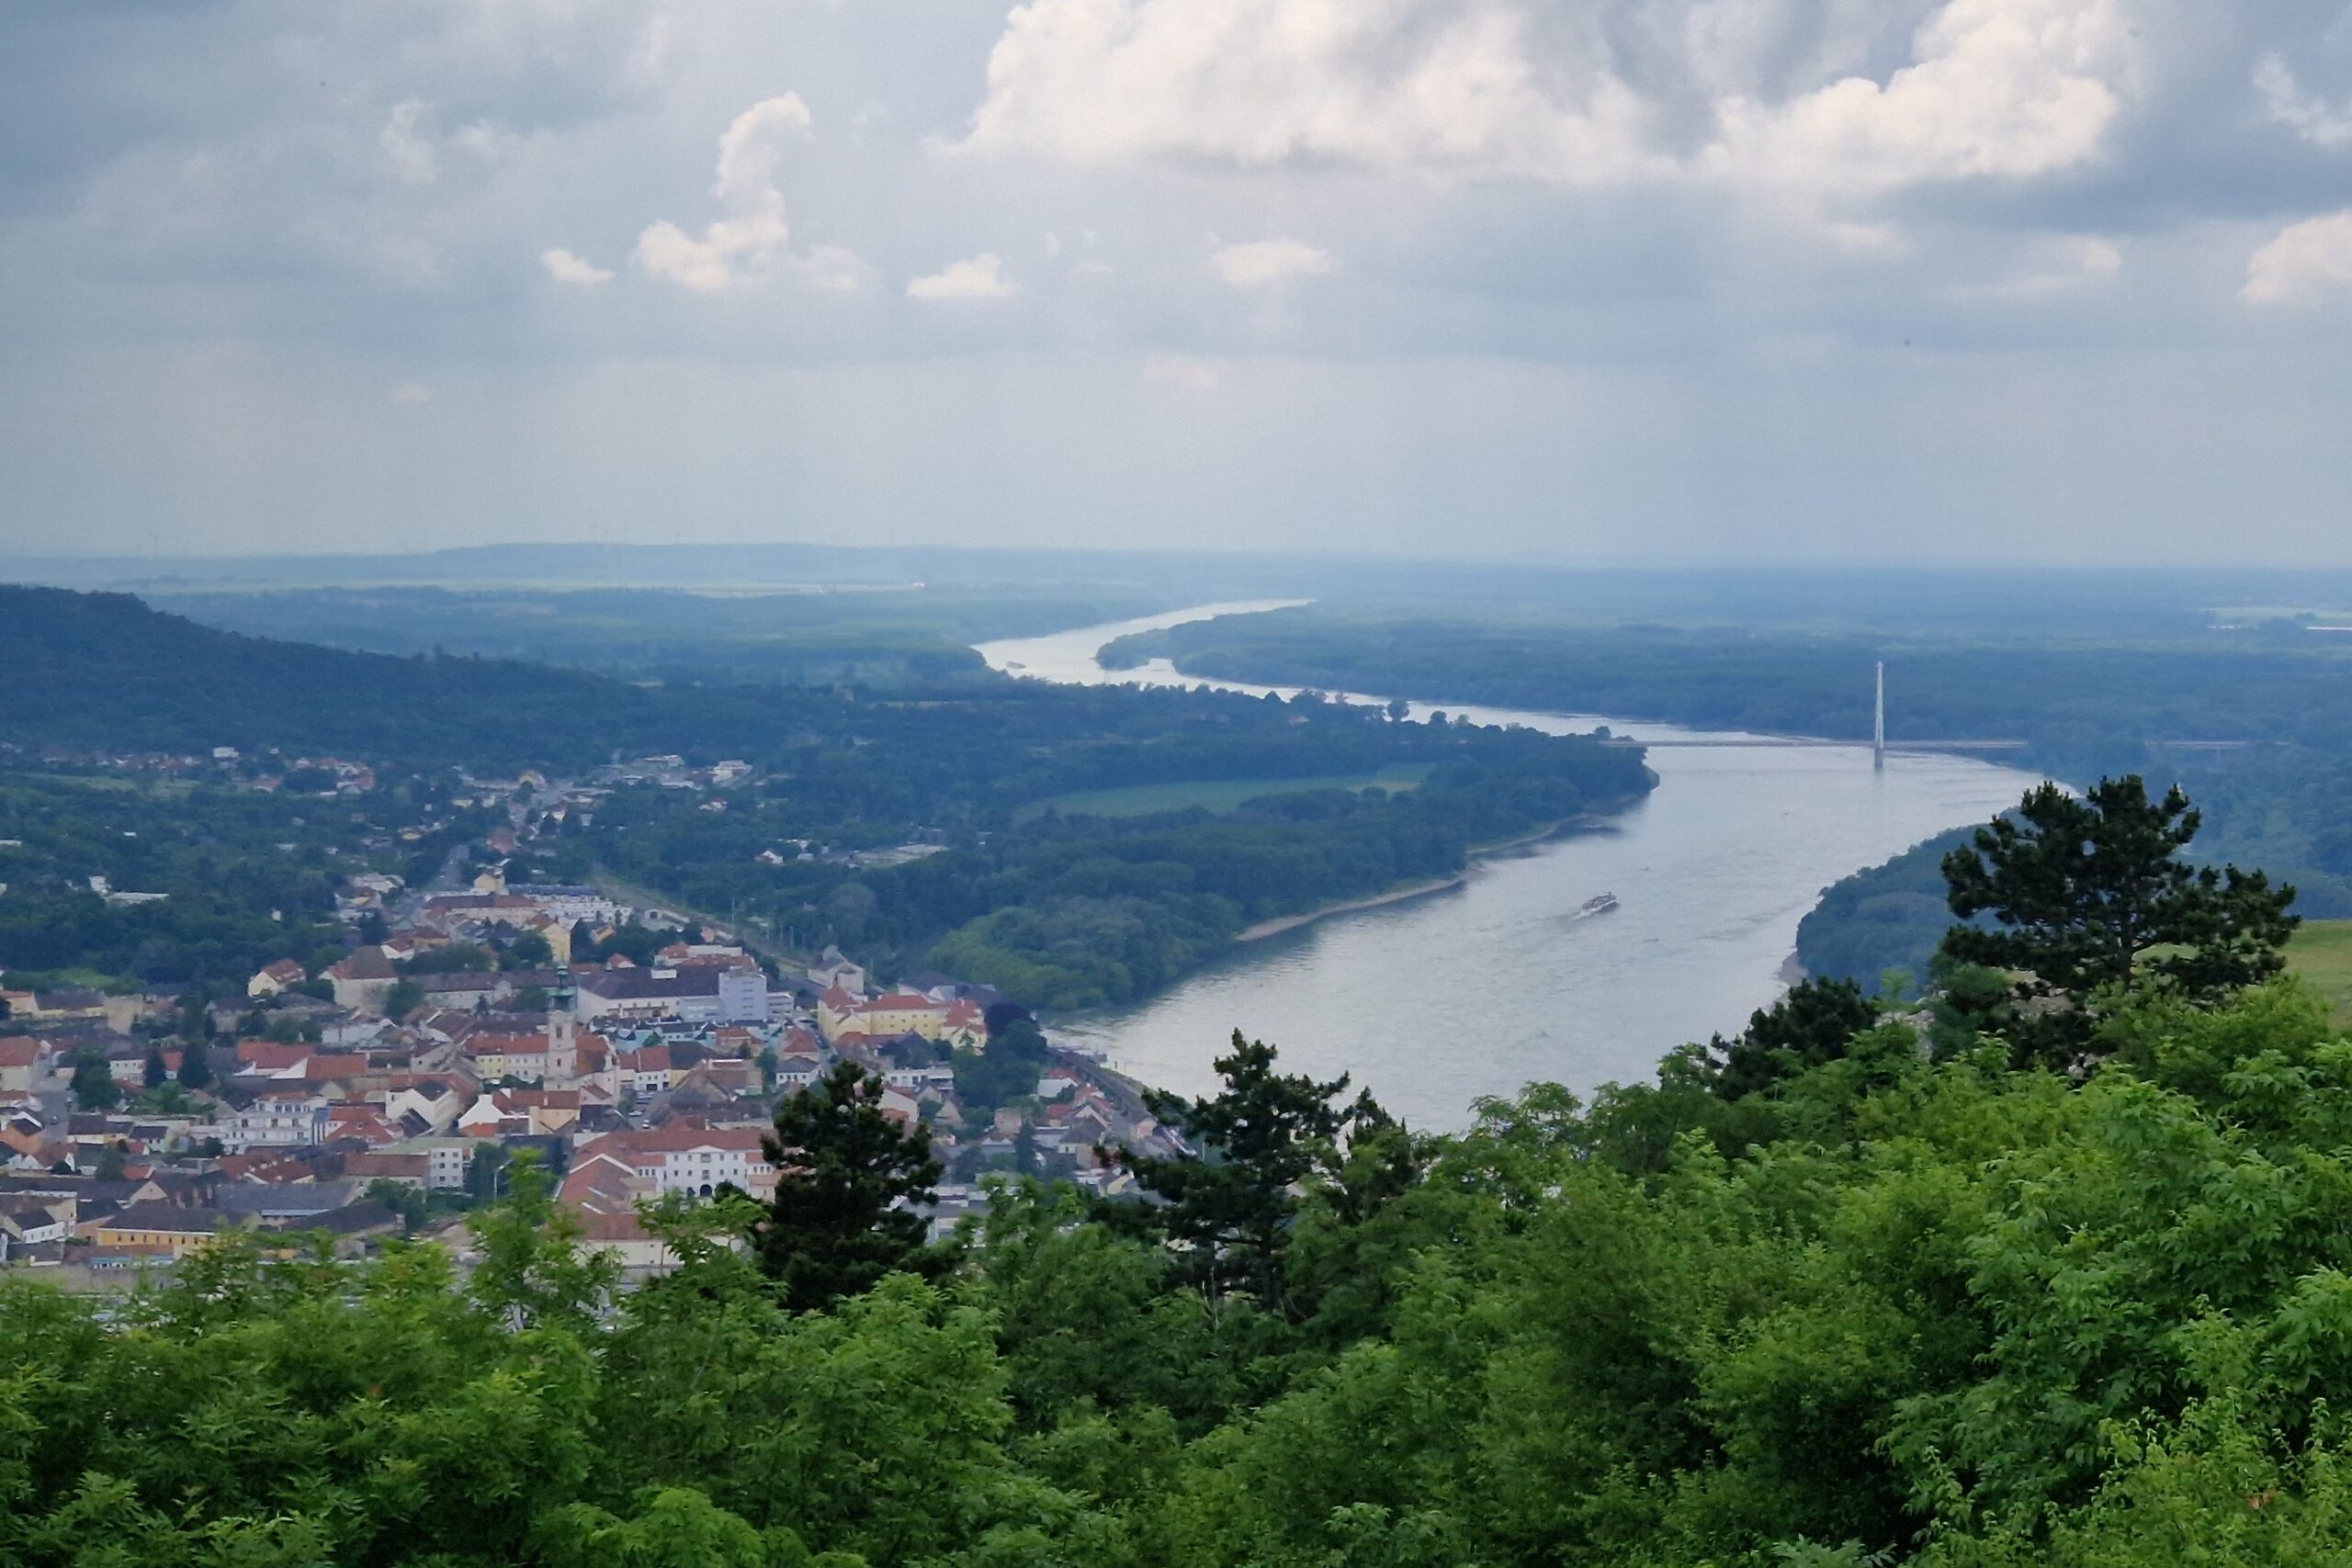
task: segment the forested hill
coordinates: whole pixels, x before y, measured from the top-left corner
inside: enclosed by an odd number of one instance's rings
[[[746,693],[651,691],[593,676],[495,660],[385,657],[227,633],[155,611],[130,595],[0,585],[0,666],[10,671],[7,738],[19,746],[148,751],[203,750],[216,746],[345,753],[378,760],[560,765],[605,760],[615,747],[673,750],[693,739],[718,745],[775,728],[774,713]]]

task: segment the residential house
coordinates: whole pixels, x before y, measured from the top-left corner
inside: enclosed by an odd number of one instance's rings
[[[987,1033],[984,1010],[975,1001],[963,997],[947,1003],[941,1033],[934,1038],[955,1049],[977,1052],[984,1051],[987,1043]]]
[[[450,1134],[458,1117],[479,1091],[479,1081],[464,1071],[404,1072],[390,1076],[381,1093],[385,1120],[405,1137]]]
[[[458,1120],[458,1130],[468,1137],[551,1136],[567,1133],[579,1119],[582,1100],[578,1090],[503,1089],[484,1093]]]
[[[809,982],[820,990],[838,988],[853,994],[864,994],[867,978],[864,968],[846,958],[837,946],[829,945],[819,958],[808,967],[806,973]]]
[[[47,1075],[51,1066],[49,1048],[43,1042],[29,1036],[17,1035],[0,1039],[0,1095],[29,1095],[34,1091],[35,1080]]]
[[[667,1044],[653,1044],[615,1053],[615,1069],[620,1091],[640,1100],[667,1092],[684,1075],[686,1069],[675,1063]]]
[[[291,959],[281,959],[265,966],[249,979],[246,993],[249,998],[259,999],[277,996],[306,980],[306,972],[302,964]]]
[[[253,1149],[316,1145],[324,1140],[328,1122],[329,1100],[301,1087],[266,1089],[249,1105],[215,1124],[216,1134],[227,1152],[237,1155]]]
[[[379,1157],[421,1156],[424,1162],[424,1186],[429,1190],[461,1190],[464,1186],[467,1165],[479,1142],[460,1136],[408,1138],[372,1152]]]
[[[375,1016],[383,1013],[385,998],[402,976],[379,946],[361,947],[326,970],[336,1004],[351,1011]]]
[[[218,1210],[183,1207],[161,1202],[132,1203],[97,1224],[91,1237],[102,1248],[134,1248],[176,1259],[209,1243],[236,1223]]]

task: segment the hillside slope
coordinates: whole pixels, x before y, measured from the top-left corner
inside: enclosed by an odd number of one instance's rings
[[[706,688],[651,690],[596,676],[500,660],[356,653],[218,630],[154,610],[131,595],[0,585],[0,667],[9,671],[5,739],[25,749],[196,750],[220,746],[351,753],[374,759],[436,762],[575,764],[601,760],[616,748],[647,750],[741,746],[779,730],[783,716],[763,693]]]

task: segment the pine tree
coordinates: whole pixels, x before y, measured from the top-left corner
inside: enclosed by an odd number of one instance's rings
[[[1951,911],[1964,919],[1989,913],[1993,928],[1961,925],[1949,930],[1939,951],[1943,960],[2013,973],[2001,1026],[2030,1050],[2063,1066],[2082,1053],[2095,1029],[2094,995],[2152,985],[2208,1005],[2282,971],[2284,945],[2301,918],[2290,913],[2293,886],[2271,887],[2264,873],[2191,865],[2181,858],[2201,819],[2177,785],[2152,802],[2139,775],[2100,781],[2079,799],[2052,783],[2028,792],[2016,813],[1994,821],[1942,862]]]
[[[1744,1032],[1729,1043],[1718,1035],[1710,1043],[1709,1058],[1713,1070],[1708,1087],[1723,1100],[1739,1100],[1844,1055],[1848,1042],[1877,1022],[1876,1010],[1852,979],[1807,979],[1793,987],[1770,1007],[1754,1011]]]
[[[782,1102],[763,1151],[777,1174],[775,1196],[750,1235],[763,1270],[777,1286],[791,1311],[823,1310],[842,1298],[862,1293],[892,1271],[933,1272],[937,1260],[924,1247],[928,1221],[915,1207],[933,1202],[943,1168],[932,1156],[928,1132],[919,1124],[902,1131],[881,1109],[884,1080],[843,1061],[825,1077]]]
[[[1213,1295],[1243,1292],[1272,1311],[1285,1311],[1282,1260],[1297,1204],[1294,1190],[1328,1163],[1344,1120],[1332,1102],[1350,1084],[1347,1075],[1327,1084],[1274,1071],[1276,1050],[1234,1031],[1229,1054],[1214,1063],[1226,1086],[1215,1099],[1189,1100],[1159,1089],[1145,1096],[1151,1112],[1200,1147],[1167,1160],[1106,1150],[1133,1173],[1139,1186],[1165,1201],[1146,1216],[1178,1248],[1197,1285]],[[1370,1105],[1371,1120],[1385,1123],[1385,1114]],[[1110,1217],[1133,1221],[1132,1205]]]

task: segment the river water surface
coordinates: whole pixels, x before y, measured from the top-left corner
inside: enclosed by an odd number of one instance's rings
[[[1212,1063],[1237,1027],[1277,1045],[1288,1068],[1330,1078],[1344,1071],[1415,1126],[1443,1131],[1465,1125],[1474,1100],[1553,1080],[1585,1093],[1601,1082],[1643,1079],[1675,1044],[1736,1030],[1781,990],[1797,924],[1826,886],[1936,833],[2011,807],[2036,777],[1968,758],[1892,752],[1879,773],[1866,746],[1753,747],[1723,743],[1760,738],[1612,717],[1443,705],[1450,713],[1559,733],[1609,728],[1641,740],[1713,742],[1651,750],[1658,788],[1606,824],[1482,863],[1461,887],[1352,913],[1237,947],[1229,958],[1133,1010],[1047,1020],[1055,1037],[1102,1050],[1113,1066],[1145,1082],[1193,1094],[1214,1089]],[[989,664],[1020,675],[1067,682],[1135,682],[1266,692],[1266,687],[1189,679],[1161,662],[1136,671],[1104,671],[1094,655],[1113,637],[1272,604],[1216,605],[980,647]],[[1614,911],[1585,917],[1579,908],[1603,891],[1621,900]]]

